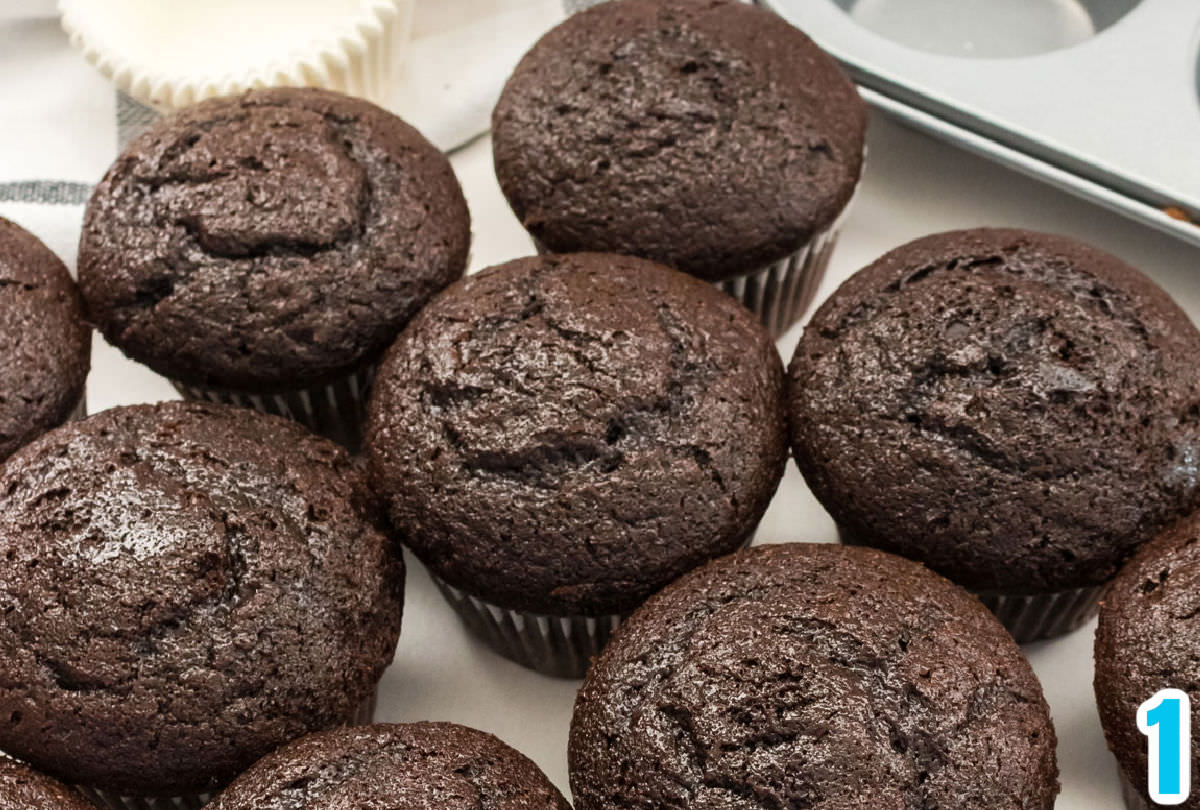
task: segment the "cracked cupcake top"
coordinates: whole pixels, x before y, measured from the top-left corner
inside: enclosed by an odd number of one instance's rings
[[[0,480],[0,749],[66,780],[131,795],[199,792],[222,784],[283,741],[345,721],[371,692],[392,658],[399,632],[403,589],[402,557],[379,528],[382,516],[356,464],[343,450],[284,419],[226,406],[179,402],[112,409],[49,433],[12,456]]]
[[[605,251],[644,256],[711,281],[756,271],[798,250],[836,219],[849,200],[861,174],[866,112],[853,85],[833,60],[803,34],[775,14],[738,0],[615,0],[571,16],[539,41],[515,69],[493,113],[493,148],[498,180],[516,215],[533,236],[554,252]]]
[[[110,342],[162,374],[190,383],[256,391],[317,385],[378,357],[423,302],[464,272],[469,244],[469,214],[448,160],[406,123],[372,104],[326,91],[286,88],[251,92],[238,98],[208,101],[163,120],[136,139],[109,171],[88,204],[79,254],[80,283],[91,315]]]
[[[314,734],[294,742],[258,762],[213,801],[211,810],[345,810],[375,807],[404,810],[570,810],[568,803],[532,761],[490,734],[454,724],[425,722],[399,725],[382,724]]]
[[[782,368],[775,347],[747,309],[707,284],[644,260],[598,253],[522,259],[483,272],[449,288],[416,317],[384,359],[370,404],[367,443],[372,472],[401,536],[440,578],[503,607],[560,615],[627,612],[679,574],[748,540],[777,486],[786,460]]]
[[[36,237],[10,221],[0,218],[0,461],[40,433],[65,421],[82,399],[90,365],[91,329],[85,322],[82,299],[64,264]]]
[[[576,810],[622,810],[636,807],[741,810],[852,810],[978,810],[1051,810],[1058,791],[1054,733],[1040,687],[1014,641],[977,599],[918,565],[874,550],[830,545],[791,544],[759,547],[711,563],[655,595],[624,624],[590,670],[576,703],[568,756]]]
[[[0,756],[0,810],[95,810],[94,806],[76,791],[53,779],[35,771],[22,763]]]
[[[789,368],[794,455],[811,489],[846,533],[870,544],[919,560],[966,587],[1035,593],[1102,584],[1136,548],[1164,526],[1200,505],[1200,333],[1160,288],[1115,257],[1065,238],[1023,231],[978,229],[930,236],[893,251],[849,280],[813,315]]]
[[[1200,513],[1170,528],[1136,555],[1109,586],[1104,595],[1095,642],[1095,687],[1100,716],[1108,743],[1129,780],[1147,797],[1147,739],[1137,728],[1138,707],[1162,689],[1179,689],[1188,693],[1194,707],[1200,700],[1200,644],[1196,644],[1200,625]],[[1191,722],[1193,768],[1200,753],[1200,723]],[[1200,796],[1194,795],[1181,806],[1184,810],[1200,809]]]

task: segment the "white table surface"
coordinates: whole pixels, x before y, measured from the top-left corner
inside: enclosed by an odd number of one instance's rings
[[[1062,232],[1088,240],[1125,258],[1158,280],[1196,318],[1200,311],[1200,252],[1059,192],[876,117],[872,122],[867,176],[819,296],[823,298],[843,279],[893,246],[934,231],[977,225],[1015,225]],[[382,681],[379,720],[396,721],[427,719],[451,720],[492,731],[533,758],[566,793],[566,740],[576,683],[545,678],[496,656],[466,635],[419,565],[411,564],[405,622],[396,661]],[[1092,696],[1091,625],[1067,638],[1027,648],[1051,704],[1060,742],[1059,758],[1063,787],[1058,810],[1118,810],[1121,806],[1115,769],[1105,749]],[[505,205],[491,171],[489,143],[484,138],[457,153],[453,160],[468,197],[474,224],[473,270],[532,252],[530,242]],[[162,378],[131,362],[98,339],[89,386],[89,403],[93,411],[118,404],[173,398],[176,394]],[[832,541],[834,524],[807,491],[797,470],[791,465],[759,535],[766,541]],[[44,210],[12,205],[6,212],[44,236],[69,262],[73,260],[73,234],[54,231]],[[102,86],[94,76],[72,73],[80,98],[97,98]],[[13,92],[7,97],[44,116],[52,102]],[[799,326],[778,344],[786,360],[799,336]],[[9,168],[30,157],[0,154],[0,169]]]

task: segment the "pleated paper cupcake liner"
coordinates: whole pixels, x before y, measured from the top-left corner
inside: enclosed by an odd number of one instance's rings
[[[802,318],[812,304],[829,265],[838,237],[858,195],[857,186],[855,192],[831,225],[815,234],[806,245],[792,254],[751,273],[712,283],[717,287],[739,301],[755,314],[773,338],[777,339]],[[538,238],[532,238],[538,254],[553,253]]]
[[[802,317],[812,303],[826,271],[836,243],[838,232],[836,226],[819,234],[803,249],[757,272],[716,283],[717,287],[736,299],[753,312],[772,336],[778,338]]]
[[[1153,806],[1144,790],[1133,783],[1118,762],[1117,766],[1120,778],[1123,799],[1127,810],[1152,810]]]
[[[86,393],[83,393],[75,407],[68,417],[68,421],[80,421],[86,418],[88,414]]]
[[[430,571],[431,578],[471,634],[485,642],[492,650],[514,662],[548,676],[567,679],[583,679],[593,658],[598,656],[625,617],[622,613],[597,616],[556,616],[517,610],[499,606],[470,594],[448,583]],[[743,543],[742,548],[748,548],[755,540],[753,535]]]
[[[355,451],[361,444],[366,402],[378,365],[372,362],[366,367],[324,385],[278,393],[264,394],[193,385],[178,381],[171,382],[185,399],[224,403],[286,417],[303,424],[314,432],[334,440]]]
[[[773,338],[778,338],[803,316],[813,301],[827,268],[838,236],[836,226],[820,233],[804,248],[758,271],[723,281],[713,282],[714,286],[736,299],[754,313]],[[534,244],[538,253],[544,255],[554,253],[535,237]]]
[[[147,797],[125,796],[84,786],[76,785],[74,788],[99,807],[109,810],[198,810],[210,801],[214,794],[210,793],[193,794],[171,797]],[[373,690],[368,698],[362,701],[347,720],[346,725],[367,725],[373,722],[377,700],[377,690]]]
[[[433,580],[470,632],[485,642],[497,653],[519,664],[549,676],[568,679],[579,679],[583,677],[592,659],[599,654],[623,619],[619,614],[596,617],[559,617],[514,610],[498,606],[470,595],[434,576]]]
[[[210,4],[175,4],[152,0],[59,0],[63,26],[72,42],[93,66],[134,99],[162,110],[177,109],[213,97],[234,95],[252,88],[272,86],[312,86],[338,91],[380,103],[387,102],[394,85],[394,76],[409,40],[415,0],[296,0],[285,16],[259,4],[239,4],[227,1]],[[269,25],[271,37],[262,37],[262,30]]]
[[[213,794],[198,794],[176,797],[163,798],[141,797],[125,797],[100,791],[88,787],[77,786],[77,790],[99,807],[109,810],[198,810],[211,800]]]
[[[758,316],[759,320],[772,336],[777,339],[802,318],[812,304],[827,270],[841,230],[849,215],[858,196],[858,186],[843,209],[828,227],[814,234],[807,245],[796,252],[758,271],[715,283],[718,287],[739,301]],[[863,161],[865,166],[866,154],[864,150]]]
[[[1096,586],[1032,595],[1020,595],[982,592],[977,594],[982,602],[993,612],[1018,643],[1025,644],[1058,637],[1076,631],[1096,614],[1103,587]]]
[[[1020,645],[1057,637],[1076,631],[1096,614],[1104,586],[1089,586],[1036,594],[1025,594],[990,591],[975,593],[985,606],[995,615]],[[838,527],[839,541],[845,545],[870,547],[870,543],[861,542],[850,533]]]

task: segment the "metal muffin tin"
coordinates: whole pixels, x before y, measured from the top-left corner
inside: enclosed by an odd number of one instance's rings
[[[845,65],[869,103],[921,129],[1200,246],[1200,130],[1200,0],[767,0],[767,4],[809,35]],[[1020,54],[1057,45],[1062,47],[1031,55]]]

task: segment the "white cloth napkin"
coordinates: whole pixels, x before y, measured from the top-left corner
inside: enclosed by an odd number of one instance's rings
[[[115,157],[120,144],[154,117],[152,111],[122,96],[73,49],[58,26],[53,0],[0,1],[0,201],[0,214],[35,232],[73,268],[83,205],[91,188]],[[485,133],[499,90],[522,54],[564,15],[561,0],[417,0],[414,38],[390,107],[447,152]]]
[[[414,25],[414,39],[392,108],[443,149],[452,149],[485,132],[490,124],[490,115],[501,88],[522,55],[547,30],[563,18],[562,0],[418,0]]]
[[[73,268],[82,207],[91,185],[97,181],[115,156],[117,145],[115,91],[71,48],[53,17],[25,17],[17,20],[12,15],[0,19],[0,144],[0,214],[33,231]],[[22,2],[3,5],[26,8]]]

